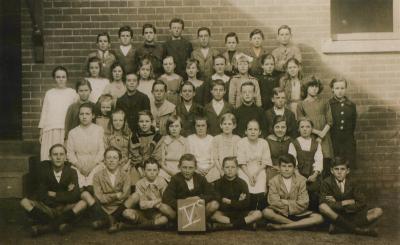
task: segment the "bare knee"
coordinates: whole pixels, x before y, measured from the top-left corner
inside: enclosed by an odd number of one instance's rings
[[[208,212],[212,213],[218,210],[219,206],[219,203],[216,201],[212,201],[207,204],[207,208]]]
[[[265,208],[262,212],[263,216],[266,218],[270,218],[276,215],[276,214],[273,210],[269,208]]]
[[[333,210],[325,203],[321,203],[319,206],[319,211],[324,214],[327,214]]]
[[[250,215],[256,219],[261,219],[263,217],[263,213],[259,210],[255,210],[251,212]]]
[[[27,198],[23,198],[20,202],[20,204],[25,210],[29,210],[33,208],[32,202]]]
[[[89,192],[85,191],[81,193],[81,199],[86,202],[86,205],[87,203],[90,207],[95,201],[95,200],[91,194]]]
[[[156,225],[163,225],[167,223],[168,222],[168,218],[167,217],[163,215],[163,216],[158,217],[155,221]]]
[[[314,213],[309,217],[313,218],[315,224],[319,224],[323,223],[324,219],[323,219],[322,215],[315,213]]]
[[[382,216],[383,214],[383,209],[378,207],[379,208],[376,208],[372,209],[372,218],[375,219],[376,219]]]

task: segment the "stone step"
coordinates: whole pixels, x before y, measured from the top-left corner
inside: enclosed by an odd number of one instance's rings
[[[29,162],[31,155],[23,154],[19,155],[0,155],[0,172],[18,172],[25,173],[29,171]]]
[[[39,142],[35,141],[31,141],[13,140],[0,140],[0,155],[6,154],[10,155],[11,154],[30,154],[35,155],[40,154],[40,146]]]

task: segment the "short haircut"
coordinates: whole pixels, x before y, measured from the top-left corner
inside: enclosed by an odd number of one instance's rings
[[[49,152],[49,154],[50,156],[53,150],[54,149],[59,147],[63,149],[65,153],[66,154],[67,154],[67,150],[65,146],[63,144],[57,143],[59,144],[55,144],[50,147]]]
[[[173,23],[178,23],[182,25],[182,31],[184,28],[184,21],[180,18],[174,18],[170,20],[169,25],[169,27],[170,29]]]
[[[295,157],[291,154],[287,153],[284,154],[279,156],[278,159],[279,165],[281,165],[283,163],[289,163],[293,164],[294,168],[296,165],[296,161]]]
[[[273,95],[274,95],[278,96],[280,92],[281,93],[285,93],[286,96],[286,93],[284,89],[285,88],[280,87],[276,87],[274,88],[273,89]]]
[[[224,169],[226,162],[231,161],[233,161],[234,162],[236,166],[238,166],[238,162],[237,157],[231,156],[227,156],[229,157],[226,157],[223,159],[222,166]]]
[[[138,122],[140,118],[140,116],[148,116],[152,122],[154,120],[153,116],[150,110],[141,110],[143,111],[139,111],[138,114]]]
[[[166,122],[166,130],[168,135],[170,135],[170,132],[169,127],[174,123],[177,121],[179,121],[179,122],[182,128],[182,121],[180,117],[176,115],[172,115],[170,116],[169,116]]]
[[[196,117],[195,115],[194,124],[198,123],[196,122],[198,121],[205,121],[208,126],[208,118],[203,115],[197,115]]]
[[[78,92],[79,87],[84,86],[85,86],[85,85],[89,87],[90,91],[92,91],[92,87],[90,82],[86,79],[82,79],[80,80],[76,83],[75,88],[76,92]]]
[[[331,168],[334,168],[335,166],[344,165],[348,168],[349,168],[349,162],[347,158],[343,156],[337,156],[332,159]]]
[[[338,78],[340,79],[333,78],[331,82],[330,83],[330,87],[333,89],[334,84],[338,82],[343,82],[345,83],[345,87],[347,88],[348,84],[347,80],[344,78]]]
[[[56,66],[52,71],[52,77],[55,78],[55,73],[58,71],[64,71],[66,73],[67,79],[68,77],[68,70],[63,66]]]
[[[165,62],[163,61],[169,58],[173,60],[172,61],[174,62],[175,65],[175,60],[173,56],[169,55],[169,56],[164,57],[162,61]]]
[[[199,36],[200,32],[203,31],[207,31],[210,37],[211,35],[211,30],[207,27],[200,27],[197,32],[197,36]]]
[[[240,91],[242,91],[243,87],[246,86],[252,86],[253,87],[253,91],[255,91],[255,87],[256,88],[254,83],[250,82],[251,81],[247,81],[243,83],[242,83],[240,87]]]
[[[266,54],[263,54],[260,59],[261,61],[262,66],[265,62],[265,60],[269,59],[273,60],[273,61],[275,65],[275,57],[270,53]]]
[[[165,92],[167,91],[167,87],[166,83],[161,80],[157,80],[153,83],[152,87],[151,92],[154,92],[155,86],[158,85],[163,85],[164,87]]]
[[[244,54],[240,55],[237,59],[237,63],[243,62],[247,62],[249,64],[250,63],[249,58],[245,55]]]
[[[181,166],[184,160],[185,161],[190,161],[195,163],[195,166],[197,166],[197,162],[196,158],[193,154],[187,153],[185,154],[183,154],[179,160],[179,164],[178,167],[182,167]]]
[[[94,63],[94,62],[98,63],[99,67],[99,74],[101,73],[102,69],[102,64],[101,60],[97,57],[93,57],[89,58],[87,63],[87,67],[86,67],[88,75],[90,76],[90,63]]]
[[[155,34],[156,34],[156,28],[153,24],[149,23],[145,23],[142,28],[142,35],[144,35],[145,29],[150,28],[152,29]]]
[[[113,100],[113,98],[111,94],[104,94],[100,96],[98,100],[98,104],[101,105],[101,103],[106,102],[112,102]]]
[[[322,82],[318,79],[316,77],[312,76],[308,82],[303,86],[303,96],[304,98],[307,97],[307,92],[309,87],[315,86],[318,87],[318,94],[320,94],[322,92],[323,88]]]
[[[223,55],[219,54],[213,57],[213,66],[215,63],[216,59],[223,59],[226,65],[226,59]]]
[[[156,165],[158,169],[160,169],[160,165],[158,161],[153,157],[151,157],[149,158],[143,162],[143,169],[146,169],[146,166],[151,164],[155,164]]]
[[[281,25],[278,29],[277,33],[279,34],[279,32],[283,29],[287,29],[291,35],[291,28],[287,25]]]
[[[210,85],[211,90],[216,86],[223,86],[225,90],[225,82],[224,84],[223,80],[219,79],[215,79],[217,80],[212,80],[211,83],[211,87]]]
[[[117,148],[113,146],[109,146],[111,147],[106,148],[104,152],[104,159],[105,159],[108,152],[113,151],[117,152],[119,157],[119,160],[123,159],[122,158],[122,152]]]
[[[99,38],[103,36],[107,37],[108,42],[110,43],[110,35],[106,32],[101,32],[103,33],[99,33],[97,36],[96,41],[97,44],[99,42]]]
[[[119,38],[120,37],[122,32],[129,32],[132,38],[133,36],[133,31],[130,26],[126,25],[124,26],[123,26],[119,29],[118,34]]]
[[[253,29],[255,30],[251,31],[249,35],[250,39],[255,35],[258,34],[263,38],[261,39],[264,39],[264,35],[262,31],[259,29]]]
[[[301,117],[297,119],[298,121],[298,129],[299,127],[301,122],[305,121],[310,123],[310,124],[313,129],[314,125],[311,119],[307,117]]]
[[[135,72],[131,70],[129,70],[125,75],[125,79],[126,79],[128,75],[134,75],[137,79],[138,84],[140,82],[139,79],[140,81],[138,74]]]
[[[180,91],[182,91],[183,87],[186,86],[191,86],[192,87],[194,92],[195,92],[196,88],[193,83],[189,81],[186,81],[182,83],[180,87]]]
[[[125,84],[126,78],[125,70],[123,66],[120,62],[116,61],[111,65],[110,69],[111,73],[110,71],[110,81],[113,81],[113,77],[112,72],[116,67],[120,67],[122,71],[122,80]]]
[[[237,43],[238,44],[239,44],[239,40],[238,35],[234,32],[230,32],[226,34],[225,39],[225,43],[227,43],[227,39],[230,37],[234,37]]]
[[[92,103],[86,102],[82,104],[79,106],[79,113],[81,109],[84,108],[89,108],[91,111],[93,115],[94,111],[94,105]]]
[[[220,126],[224,121],[229,120],[231,120],[234,125],[238,124],[237,123],[237,121],[235,115],[231,113],[226,113],[222,115],[220,119]]]
[[[277,124],[281,122],[285,122],[287,123],[286,117],[283,115],[276,115],[273,119],[272,124],[272,128]]]
[[[140,62],[138,72],[140,78],[140,70],[142,66],[146,65],[150,65],[150,72],[149,77],[150,79],[154,79],[154,76],[153,65],[151,61],[148,57],[145,56],[144,58],[140,60]]]
[[[259,121],[255,119],[252,119],[248,121],[246,125],[246,131],[250,123],[254,122],[257,123],[259,130],[261,131],[260,125]]]
[[[186,64],[186,68],[190,67],[192,64],[196,64],[197,69],[199,70],[199,64],[198,60],[197,60],[193,58],[189,58],[188,60],[187,58]]]

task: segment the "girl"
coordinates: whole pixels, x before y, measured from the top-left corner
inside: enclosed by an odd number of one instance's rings
[[[233,131],[236,127],[236,120],[235,116],[231,113],[227,113],[222,116],[220,122],[220,128],[222,129],[222,133],[214,137],[212,144],[212,152],[213,160],[215,165],[219,171],[221,178],[224,174],[222,166],[223,158],[228,157],[237,156],[237,144],[241,138],[238,136],[233,134]]]
[[[310,119],[303,117],[299,117],[298,121],[299,129],[300,136],[296,139],[289,146],[289,154],[293,155],[296,159],[297,163],[297,171],[307,179],[307,188],[309,195],[310,200],[309,205],[310,209],[314,211],[318,210],[318,200],[320,184],[320,174],[323,169],[323,157],[320,143],[316,139],[311,136],[313,128],[313,123]]]
[[[273,134],[269,135],[266,139],[269,145],[273,167],[272,168],[268,168],[266,174],[269,181],[273,177],[279,173],[279,163],[278,158],[282,155],[287,154],[289,149],[289,145],[291,142],[291,138],[286,135],[287,131],[287,126],[286,117],[278,115],[274,117],[272,125]]]
[[[256,76],[263,73],[262,72],[261,65],[262,67],[261,60],[260,61],[261,56],[267,53],[265,49],[263,47],[264,36],[263,32],[259,29],[255,29],[249,34],[250,40],[250,45],[249,49],[244,53],[250,57],[251,66],[250,64],[250,67],[249,72],[252,76]]]
[[[279,81],[281,73],[275,70],[275,61],[274,57],[270,54],[265,54],[260,57],[260,62],[262,66],[262,73],[256,76],[259,83],[260,91],[262,102],[262,107],[265,111],[273,107],[272,99],[273,95],[273,90],[275,87],[279,87]]]
[[[153,101],[154,99],[152,92],[152,87],[155,81],[154,78],[153,69],[152,64],[150,60],[146,58],[145,58],[140,61],[139,72],[138,70],[139,80],[139,84],[137,88],[139,91],[145,94],[149,97],[150,101]]]
[[[301,63],[295,58],[290,58],[287,62],[285,66],[285,70],[286,72],[284,76],[280,80],[280,85],[285,91],[287,99],[287,103],[290,110],[294,113],[297,119],[296,111],[297,105],[300,101],[303,96],[302,85],[303,85],[302,78],[301,67]]]
[[[159,141],[153,154],[154,156],[159,162],[161,166],[160,175],[162,177],[168,182],[170,181],[171,177],[179,172],[178,166],[180,157],[184,154],[189,153],[189,145],[186,138],[180,135],[181,130],[182,126],[181,123],[181,119],[177,116],[173,115],[168,118],[166,123],[167,135],[165,136]]]
[[[111,83],[107,85],[106,86],[103,91],[103,94],[111,94],[113,99],[113,105],[117,104],[116,103],[116,100],[124,95],[126,91],[125,80],[125,72],[122,66],[119,62],[114,62],[112,66],[111,67]]]
[[[205,82],[197,79],[197,75],[199,71],[198,66],[198,61],[194,59],[188,59],[186,63],[186,73],[188,77],[188,81],[192,83],[195,87],[195,91],[194,102],[195,102],[203,106],[205,105],[206,101],[206,89]]]
[[[109,125],[112,109],[113,111],[113,97],[109,94],[105,94],[101,95],[98,101],[98,107],[100,107],[99,112],[95,119],[95,123],[103,128],[103,129],[106,134],[109,133],[110,129]]]
[[[177,105],[178,101],[180,101],[179,98],[179,89],[183,81],[182,77],[176,74],[175,72],[175,68],[176,66],[174,60],[172,56],[167,56],[167,57],[163,59],[163,66],[165,73],[158,78],[160,80],[164,82],[167,86],[167,100],[176,105]]]
[[[89,77],[85,79],[90,82],[92,89],[92,91],[90,95],[89,100],[94,103],[98,103],[97,102],[104,89],[109,83],[109,79],[101,77],[100,77],[102,66],[101,60],[97,57],[93,57],[88,59],[87,72],[89,76]]]
[[[52,72],[52,77],[56,83],[56,87],[51,89],[46,92],[43,102],[43,105],[40,120],[38,126],[40,130],[39,142],[41,143],[41,161],[45,160],[49,160],[49,150],[52,145],[57,144],[64,144],[65,128],[65,120],[68,108],[76,100],[77,94],[72,88],[67,88],[66,85],[68,77],[68,73],[67,69],[61,66],[56,66]]]
[[[261,134],[260,126],[257,120],[250,120],[247,125],[246,133],[246,137],[239,141],[237,147],[237,157],[240,168],[239,174],[238,176],[245,180],[249,188],[250,196],[250,210],[263,210],[267,205],[265,196],[267,183],[265,167],[272,167],[272,162],[270,154],[270,150],[267,141],[259,137]]]
[[[225,71],[228,76],[233,76],[237,74],[238,74],[237,65],[237,57],[243,55],[241,52],[237,51],[237,46],[239,43],[239,39],[236,33],[232,32],[229,32],[225,37],[225,41],[226,51],[222,54],[225,58],[226,60],[226,64]]]
[[[332,143],[330,135],[330,129],[333,123],[332,115],[330,105],[328,101],[321,99],[318,95],[322,92],[323,87],[320,81],[313,76],[310,81],[304,86],[304,94],[307,94],[307,97],[301,102],[299,104],[297,108],[297,115],[300,117],[308,117],[312,121],[314,126],[312,132],[314,136],[321,144],[324,161],[324,165],[323,167],[325,171],[322,173],[323,177],[327,177],[329,175],[330,165],[329,167],[330,160],[333,156],[333,150]]]

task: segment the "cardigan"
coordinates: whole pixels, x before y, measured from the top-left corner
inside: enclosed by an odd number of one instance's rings
[[[188,112],[183,102],[180,102],[176,107],[176,115],[180,117],[182,126],[181,135],[185,137],[195,133],[195,126],[194,128],[196,116],[197,117],[199,117],[203,115],[203,107],[198,104],[194,102],[192,102],[192,104]]]

